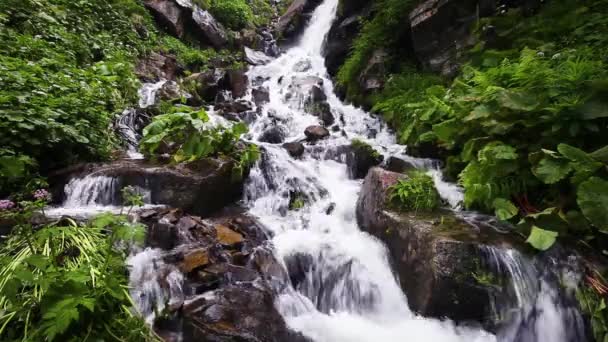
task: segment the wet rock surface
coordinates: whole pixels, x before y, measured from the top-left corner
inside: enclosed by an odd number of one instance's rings
[[[329,136],[330,135],[329,131],[325,128],[321,126],[310,126],[306,128],[304,132],[308,142],[314,142],[325,138]]]
[[[266,341],[270,342],[309,341],[302,336],[288,329],[283,319],[274,306],[276,290],[289,281],[287,274],[266,246],[267,237],[263,228],[251,217],[238,213],[206,219],[188,215],[177,209],[153,209],[139,213],[139,220],[148,227],[147,246],[164,249],[164,263],[175,265],[183,274],[183,298],[167,308],[163,316],[155,320],[155,329],[160,336],[168,337],[182,334],[182,341]],[[170,282],[162,278],[169,274],[158,272],[159,284]]]
[[[291,142],[283,144],[283,148],[285,148],[292,157],[297,158],[303,155],[305,151],[305,148],[303,144],[299,142]]]
[[[177,76],[183,73],[183,68],[176,60],[175,56],[168,54],[162,54],[154,52],[141,59],[137,64],[135,70],[136,75],[142,80],[148,82],[157,82],[162,79],[171,80],[175,80]]]
[[[181,208],[186,211],[202,215],[209,214],[221,208],[238,200],[242,192],[243,183],[233,179],[232,174],[234,162],[228,159],[214,158],[208,158],[191,163],[172,166],[168,165],[158,165],[142,161],[130,161],[126,160],[105,164],[87,164],[65,170],[51,177],[50,181],[56,201],[61,201],[63,196],[63,189],[68,180],[74,177],[78,178],[85,175],[114,177],[117,183],[111,196],[113,203],[102,203],[106,205],[112,204],[117,205],[121,204],[120,189],[126,186],[134,186],[149,190],[150,204],[161,204]]]
[[[410,307],[422,315],[432,317],[446,317],[458,322],[478,322],[491,329],[495,323],[492,314],[492,299],[500,293],[501,287],[481,280],[480,275],[491,273],[490,268],[485,264],[482,249],[484,245],[496,245],[507,243],[505,237],[493,231],[482,231],[467,224],[454,216],[450,211],[439,211],[431,213],[417,212],[400,212],[393,209],[386,199],[388,188],[407,176],[377,168],[372,168],[365,179],[357,204],[357,219],[362,229],[376,237],[386,244],[394,269],[407,296]]]
[[[283,41],[288,43],[290,42],[303,31],[310,18],[311,14],[318,5],[321,4],[322,0],[294,0],[284,14],[279,19],[275,29],[278,37],[280,37]]]

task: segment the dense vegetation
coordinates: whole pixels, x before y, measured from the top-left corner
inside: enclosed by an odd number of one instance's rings
[[[542,249],[550,247],[556,236],[573,236],[600,247],[608,227],[608,189],[606,128],[608,113],[608,70],[605,63],[608,24],[605,1],[581,2],[567,0],[546,4],[538,15],[523,19],[519,9],[512,9],[504,15],[483,19],[478,24],[479,33],[485,25],[493,25],[500,34],[490,48],[482,41],[470,51],[458,77],[452,81],[417,71],[414,64],[396,65],[384,90],[371,98],[375,111],[379,112],[396,128],[400,141],[414,149],[418,146],[436,146],[447,163],[447,172],[457,178],[465,191],[465,207],[494,212],[500,219],[518,222],[522,231],[532,233],[530,243]],[[357,96],[356,77],[373,49],[380,47],[391,49],[402,32],[383,29],[398,21],[400,8],[406,4],[384,0],[373,18],[365,24],[354,45],[352,54],[340,71],[338,80]]]
[[[32,218],[46,203],[49,195],[40,189],[34,196],[38,199],[22,202],[10,208],[5,205],[0,211],[0,220],[14,220],[13,234],[0,246],[0,340],[5,341],[81,341],[94,340],[151,341],[156,339],[143,320],[132,311],[132,301],[128,291],[127,269],[124,260],[130,246],[143,240],[143,230],[141,226],[128,222],[125,216],[105,214],[96,218],[86,225],[78,224],[70,219],[43,225],[32,225]],[[128,203],[135,204],[132,198]]]
[[[239,149],[236,145],[241,135],[247,132],[247,126],[242,123],[235,124],[230,127],[225,127],[221,125],[213,125],[209,123],[209,117],[204,109],[196,109],[191,107],[178,105],[172,107],[164,114],[154,117],[153,121],[144,130],[144,136],[141,142],[141,151],[153,157],[160,152],[171,154],[171,158],[174,163],[194,161],[206,157],[225,156],[234,159],[236,164],[233,170],[235,177],[240,178],[245,170],[252,166],[258,160],[260,152],[255,144],[243,146]]]
[[[111,159],[123,148],[111,125],[121,112],[137,103],[140,84],[135,72],[136,61],[154,52],[174,55],[187,74],[202,71],[217,63],[224,66],[240,63],[241,53],[233,51],[217,51],[198,42],[177,39],[159,30],[140,0],[69,1],[65,0],[8,0],[0,2],[0,112],[0,227],[12,226],[11,234],[0,239],[0,341],[156,341],[157,337],[137,314],[128,290],[128,272],[124,259],[133,246],[143,241],[143,227],[130,222],[125,215],[106,214],[86,222],[78,223],[69,219],[49,223],[44,217],[44,207],[51,200],[44,177],[51,171],[79,162]],[[141,149],[150,157],[158,156],[160,149],[169,147],[172,163],[186,162],[206,157],[225,157],[235,160],[234,177],[242,177],[244,171],[258,158],[259,152],[255,146],[237,143],[246,128],[238,123],[229,127],[211,126],[205,110],[171,104],[151,109],[152,114],[160,113],[145,130]],[[267,0],[242,1],[212,0],[200,2],[227,28],[237,30],[267,24],[276,12]],[[143,204],[141,197],[127,190],[123,192],[123,202],[133,206]]]
[[[237,63],[238,53],[199,48],[197,43],[184,42],[158,31],[148,12],[139,0],[104,0],[91,2],[58,0],[7,0],[0,3],[0,73],[0,195],[6,195],[19,190],[38,175],[76,162],[108,159],[119,146],[115,133],[108,127],[121,111],[137,102],[137,90],[140,84],[134,72],[136,60],[153,51],[160,51],[175,54],[179,62],[191,72],[203,70],[216,60],[220,60],[225,64]],[[244,1],[204,0],[199,2],[211,11],[226,26],[233,29],[266,24],[275,14],[274,9],[267,0]]]

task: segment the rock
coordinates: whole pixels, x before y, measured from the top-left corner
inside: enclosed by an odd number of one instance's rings
[[[191,95],[183,91],[182,91],[177,83],[173,81],[166,81],[158,91],[157,96],[158,100],[163,101],[174,101],[179,100],[182,98],[187,98]]]
[[[244,240],[243,236],[239,233],[238,233],[223,225],[216,225],[215,227],[217,234],[217,238],[220,243],[225,246],[231,246],[242,243]]]
[[[386,65],[385,65],[388,55],[384,50],[379,49],[374,52],[367,65],[359,76],[359,84],[363,92],[368,93],[368,94],[383,88],[385,80],[384,79],[386,75]]]
[[[173,1],[169,0],[146,0],[144,3],[145,7],[151,11],[157,22],[167,30],[171,34],[181,38],[184,34],[184,24],[186,20],[184,10]]]
[[[298,158],[303,155],[304,151],[305,153],[305,148],[303,144],[299,142],[289,142],[282,145],[292,157],[297,158]]]
[[[402,159],[392,156],[390,157],[389,157],[386,163],[385,169],[389,171],[400,173],[403,173],[409,170],[415,169],[416,167],[412,164]]]
[[[209,103],[214,101],[220,92],[220,82],[226,75],[225,71],[221,69],[213,69],[200,73],[196,73],[189,76],[183,81],[195,90],[193,96],[197,96],[204,101]]]
[[[316,103],[318,102],[322,102],[327,100],[327,97],[324,91],[320,85],[314,84],[311,90],[311,96],[310,94],[311,101]]]
[[[312,142],[328,137],[330,135],[329,131],[325,128],[321,126],[310,126],[305,129],[305,135],[307,139],[307,141]]]
[[[209,12],[201,9],[195,6],[193,7],[192,18],[196,25],[203,35],[204,38],[214,47],[218,49],[225,47],[228,43],[228,36],[225,29],[222,24],[217,21]]]
[[[278,342],[303,342],[308,340],[301,335],[293,332],[288,329],[283,319],[274,306],[274,298],[270,289],[248,284],[239,284],[225,287],[214,291],[213,299],[201,301],[196,305],[189,304],[189,310],[184,314],[183,341],[201,341]]]
[[[337,20],[332,26],[328,34],[327,43],[324,51],[325,57],[325,64],[329,74],[335,76],[341,66],[349,55],[353,40],[358,34],[360,30],[360,26],[359,15],[353,15],[342,20]]]
[[[349,169],[350,176],[356,179],[364,178],[367,174],[369,169],[382,163],[384,159],[383,155],[380,154],[368,144],[358,140],[354,140],[351,144],[351,152],[347,154],[346,162]]]
[[[174,55],[166,55],[153,52],[144,58],[139,60],[135,68],[136,75],[145,82],[150,82],[154,83],[160,81],[161,79],[172,80],[176,80],[177,76],[183,72],[183,67],[179,65]]]
[[[272,58],[268,56],[263,52],[253,50],[247,47],[244,47],[244,55],[245,61],[251,65],[263,65],[271,61],[273,59]]]
[[[275,29],[279,38],[284,41],[289,42],[303,31],[313,11],[322,1],[320,0],[294,0],[285,12],[279,19]]]
[[[273,144],[279,144],[283,142],[285,138],[285,132],[278,126],[273,126],[267,130],[263,133],[259,140],[262,142],[265,142]]]
[[[252,96],[255,104],[259,106],[270,101],[270,96],[269,91],[267,87],[258,87],[252,89]]]
[[[311,114],[315,116],[319,117],[324,126],[330,126],[336,121],[331,111],[330,105],[325,101],[314,103],[306,106],[306,110]]]
[[[224,110],[222,111],[229,112],[240,113],[252,110],[253,108],[252,104],[248,101],[243,99],[238,100],[226,103],[221,103],[217,104],[217,109]]]
[[[464,0],[450,0],[446,1],[436,0],[426,0],[414,8],[409,15],[411,30],[411,37],[414,53],[424,68],[449,77],[454,75],[459,67],[457,59],[459,53],[475,44],[475,36],[471,34],[474,24],[478,19],[478,1]],[[480,15],[489,15],[488,11],[484,10]]]
[[[395,212],[387,202],[387,189],[401,179],[408,179],[405,175],[384,170],[380,168],[372,168],[365,179],[357,204],[357,220],[362,230],[376,237],[385,243],[402,288],[407,295],[410,307],[421,315],[440,318],[446,317],[457,322],[477,321],[489,327],[492,323],[492,297],[498,294],[501,287],[490,284],[483,284],[474,277],[475,274],[486,274],[493,271],[485,264],[481,249],[487,244],[505,244],[504,237],[491,230],[480,231],[459,220],[450,211],[440,211],[432,213],[414,212]]]
[[[248,78],[246,74],[247,71],[244,67],[239,69],[231,69],[227,71],[226,75],[222,81],[222,84],[225,89],[231,90],[234,98],[239,98],[245,96],[247,91],[248,85]]]
[[[93,173],[100,176],[106,176],[116,178],[114,192],[111,196],[113,202],[107,204],[121,205],[120,189],[126,186],[133,186],[149,190],[149,200],[151,204],[161,204],[182,209],[193,214],[207,215],[239,199],[242,192],[243,181],[235,181],[232,176],[234,161],[220,158],[207,158],[192,163],[186,164],[159,166],[143,161],[123,160],[105,164],[86,164],[65,174],[61,173],[49,179],[54,189],[62,189],[69,179]],[[60,191],[53,191],[61,197],[56,200],[62,200],[63,196]]]
[[[201,267],[209,265],[209,255],[207,249],[203,248],[198,248],[200,249],[193,250],[184,255],[184,258],[180,265],[180,269],[183,273],[187,273],[191,272],[195,269]]]

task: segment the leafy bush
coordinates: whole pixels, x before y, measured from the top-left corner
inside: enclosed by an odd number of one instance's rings
[[[39,204],[21,204],[22,210],[1,213],[17,222],[12,235],[5,241],[0,249],[0,338],[4,341],[56,341],[113,340],[146,341],[156,340],[141,318],[132,314],[132,302],[128,290],[127,268],[124,262],[126,250],[130,243],[136,243],[143,240],[143,231],[141,227],[127,222],[126,217],[107,214],[98,217],[85,226],[66,220],[34,229],[29,222],[34,211],[40,208]]]
[[[233,64],[237,62],[239,55],[234,52],[221,50],[219,52],[214,49],[208,49],[202,50],[196,47],[191,46],[172,36],[163,36],[159,41],[159,46],[160,50],[175,55],[179,63],[191,70],[204,71],[213,60],[220,59],[224,61],[224,64]]]
[[[239,30],[247,26],[253,19],[253,12],[245,0],[210,0],[210,11],[217,19],[228,27],[235,30]]]
[[[407,179],[401,179],[389,189],[388,200],[398,208],[404,210],[424,211],[433,210],[439,207],[441,201],[438,193],[436,189],[432,178],[423,172],[419,171],[414,171],[409,173]]]
[[[0,48],[0,142],[3,147],[0,158],[13,157],[38,163],[26,163],[34,173],[36,166],[45,169],[64,166],[75,160],[107,158],[114,145],[114,135],[107,129],[115,112],[136,101],[138,82],[133,73],[133,61],[135,57],[148,49],[147,42],[137,33],[137,28],[144,28],[150,24],[147,12],[136,0],[104,0],[91,2],[60,0],[8,0],[0,2],[0,39],[3,43]],[[0,192],[9,191],[4,183]]]
[[[237,149],[236,145],[241,135],[247,132],[247,127],[242,123],[235,124],[228,128],[209,124],[209,118],[204,109],[196,109],[185,106],[175,106],[167,113],[154,117],[153,122],[144,128],[141,144],[141,150],[148,155],[153,155],[160,150],[171,153],[173,161],[177,163],[192,161],[211,156],[225,155],[233,158],[237,163],[235,170],[235,175],[240,177],[245,169],[253,165],[259,157],[259,151],[255,145],[249,145],[243,149]]]
[[[608,70],[604,61],[607,26],[605,0],[583,4],[579,2],[549,3],[540,15],[522,21],[518,13],[485,20],[499,27],[498,32],[509,32],[499,37],[503,50],[489,50],[480,45],[471,50],[471,62],[463,67],[462,73],[448,88],[436,77],[407,71],[391,78],[374,107],[397,129],[400,141],[412,147],[429,143],[440,147],[448,157],[448,172],[458,174],[459,181],[465,191],[465,206],[493,212],[502,220],[522,218],[519,225],[523,231],[531,233],[529,242],[537,248],[547,249],[559,234],[576,236],[600,245],[603,238],[598,232],[606,231],[608,182],[608,174],[605,164],[607,140],[605,130],[608,124]],[[590,14],[586,19],[570,15],[574,12]]]
[[[409,27],[403,24],[404,15],[408,13],[414,2],[410,0],[376,0],[374,6],[374,13],[369,21],[364,22],[360,33],[353,42],[349,56],[340,69],[337,76],[338,83],[346,89],[348,98],[356,98],[360,92],[358,79],[360,74],[367,64],[374,51],[380,48],[394,50],[392,55],[400,55],[399,50],[402,45],[401,40],[405,35],[409,34]]]

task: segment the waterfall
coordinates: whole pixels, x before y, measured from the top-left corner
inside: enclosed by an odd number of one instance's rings
[[[250,138],[265,150],[262,160],[251,172],[245,193],[245,200],[250,212],[274,233],[272,240],[276,257],[284,262],[288,270],[296,263],[305,263],[305,277],[279,294],[276,305],[290,327],[318,342],[369,342],[373,341],[460,342],[500,341],[505,342],[573,342],[580,329],[574,313],[565,313],[556,298],[559,294],[557,282],[539,278],[530,261],[510,251],[495,250],[487,255],[498,271],[512,277],[513,307],[497,305],[498,314],[506,315],[507,308],[516,313],[497,336],[481,329],[457,326],[451,322],[419,317],[409,309],[407,299],[391,271],[386,249],[379,241],[360,231],[355,218],[356,201],[361,185],[360,181],[349,179],[345,164],[323,157],[333,153],[354,138],[367,142],[386,156],[401,157],[428,171],[442,197],[457,211],[463,200],[463,192],[458,186],[445,182],[435,162],[409,157],[383,122],[360,109],[342,102],[334,93],[333,84],[326,71],[322,54],[325,40],[336,14],[338,0],[325,0],[313,13],[310,22],[299,43],[266,65],[251,67],[248,78],[270,90],[270,101],[257,109],[261,115],[250,125]],[[319,118],[306,112],[305,105],[310,90],[314,85],[322,87],[333,115],[340,124],[329,138],[306,147],[308,153],[302,158],[293,160],[281,146],[259,141],[267,129],[278,129],[284,134],[286,142],[303,140],[306,126],[319,124]],[[293,193],[306,195],[306,205],[298,210],[288,210]],[[459,213],[473,222],[482,221],[482,216]],[[527,309],[514,310],[520,306]],[[573,327],[574,332],[566,332]]]

